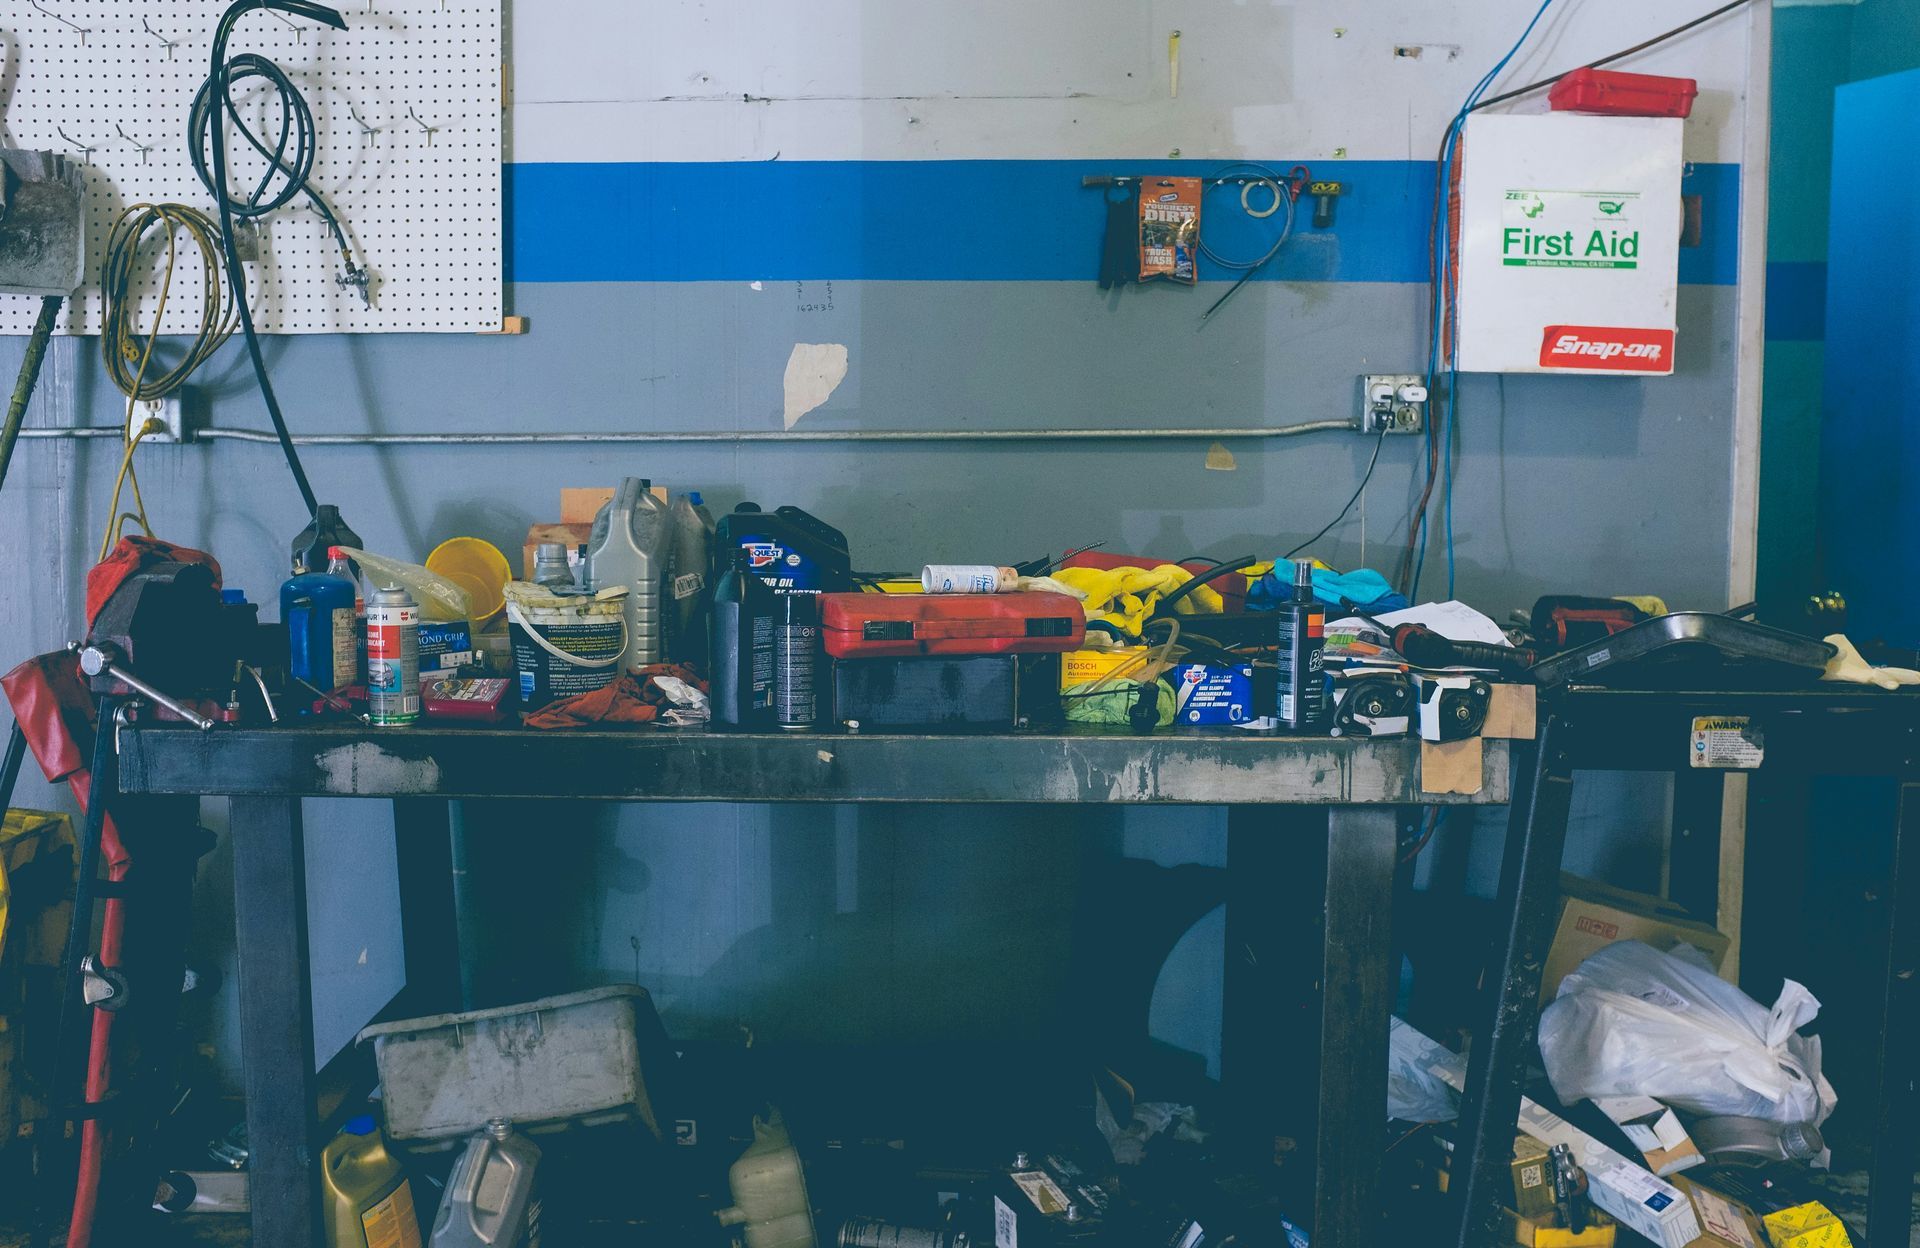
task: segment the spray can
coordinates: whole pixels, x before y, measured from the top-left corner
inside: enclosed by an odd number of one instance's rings
[[[407,591],[394,585],[375,591],[368,601],[368,713],[372,724],[386,726],[412,725],[419,719],[421,704],[418,650],[419,608]]]
[[[802,731],[814,728],[819,720],[816,677],[821,649],[819,598],[816,594],[797,593],[779,596],[775,604],[773,709],[775,722],[785,731]]]
[[[771,723],[775,663],[774,648],[776,595],[751,569],[748,551],[737,547],[732,550],[734,561],[715,587],[712,617],[712,654],[711,711],[713,722],[746,729],[763,728]]]
[[[1282,732],[1313,734],[1326,732],[1331,724],[1323,662],[1326,610],[1314,597],[1311,560],[1297,560],[1295,566],[1292,598],[1277,609],[1278,692],[1278,716]]]
[[[921,575],[922,590],[926,593],[987,593],[1010,592],[1017,588],[1018,574],[1013,567],[989,565],[925,565]]]

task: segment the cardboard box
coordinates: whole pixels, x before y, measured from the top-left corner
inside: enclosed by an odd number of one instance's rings
[[[1555,1208],[1555,1195],[1548,1147],[1522,1132],[1516,1136],[1511,1171],[1513,1193],[1509,1208],[1526,1219],[1549,1213]]]
[[[1195,726],[1222,726],[1245,722],[1254,718],[1253,697],[1253,669],[1249,663],[1229,668],[1200,664],[1178,666],[1171,674],[1176,694],[1176,723]]]
[[[1523,1096],[1516,1126],[1526,1134],[1548,1145],[1567,1144],[1588,1176],[1591,1201],[1621,1223],[1664,1248],[1688,1248],[1701,1233],[1700,1223],[1686,1194],[1677,1187],[1591,1137],[1556,1114]],[[1391,1023],[1390,1044],[1397,1059],[1429,1071],[1456,1090],[1465,1091],[1466,1061],[1395,1017]]]
[[[1852,1248],[1845,1225],[1823,1203],[1810,1198],[1789,1170],[1728,1165],[1705,1166],[1677,1177],[1705,1229],[1734,1248]]]
[[[1148,652],[1148,647],[1124,647],[1115,649],[1083,649],[1065,652],[1061,657],[1061,692],[1068,692],[1078,685],[1105,679],[1121,668],[1128,669],[1123,675],[1137,676],[1144,671],[1144,659]]]
[[[1703,1164],[1706,1160],[1672,1110],[1652,1098],[1641,1096],[1593,1097],[1593,1104],[1625,1133],[1655,1173],[1667,1177],[1690,1167]]]
[[[1684,909],[1667,900],[1605,885],[1563,872],[1560,881],[1562,898],[1560,916],[1543,972],[1541,1004],[1551,1002],[1562,980],[1597,950],[1619,940],[1638,940],[1663,951],[1681,942],[1700,948],[1717,971],[1729,948],[1729,939],[1712,926],[1688,917]]]
[[[563,487],[560,492],[561,498],[560,522],[564,524],[582,524],[591,526],[600,507],[611,500],[615,492],[615,486],[601,487]],[[653,492],[664,499],[665,489],[655,488]]]
[[[1595,1212],[1581,1232],[1575,1232],[1558,1225],[1557,1213],[1539,1217],[1530,1217],[1517,1214],[1511,1210],[1504,1210],[1515,1243],[1527,1248],[1613,1248],[1617,1241],[1617,1224],[1603,1213]]]

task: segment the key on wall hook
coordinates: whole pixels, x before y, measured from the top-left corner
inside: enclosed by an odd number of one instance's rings
[[[431,146],[433,138],[439,127],[430,125],[418,116],[412,105],[408,105],[408,116],[426,133],[428,146]]]
[[[146,164],[150,153],[154,148],[150,145],[143,145],[138,140],[127,134],[121,124],[117,120],[115,124],[117,135],[124,141],[132,145],[139,151],[142,165]]]
[[[172,60],[177,41],[168,39],[153,28],[147,18],[143,17],[142,21],[143,27],[147,33],[163,44],[167,59]]]
[[[80,42],[84,45],[86,36],[91,30],[46,8],[39,0],[28,0],[29,5],[35,10],[79,32]]]
[[[81,152],[86,163],[90,164],[92,154],[97,150],[97,146],[89,146],[65,134],[63,127],[56,126],[56,131],[62,139]]]

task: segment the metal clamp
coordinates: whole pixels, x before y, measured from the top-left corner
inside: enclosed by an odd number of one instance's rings
[[[122,657],[117,649],[108,643],[86,644],[75,642],[69,644],[69,650],[78,654],[81,670],[89,677],[107,676],[121,683],[202,731],[214,728],[214,721],[137,677],[118,664]]]

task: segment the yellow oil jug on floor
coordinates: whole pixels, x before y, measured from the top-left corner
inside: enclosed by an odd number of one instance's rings
[[[330,1141],[322,1152],[323,1222],[325,1248],[421,1248],[422,1241],[411,1190],[402,1165],[388,1151],[374,1118],[362,1115],[347,1122],[340,1134]]]

